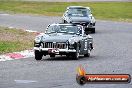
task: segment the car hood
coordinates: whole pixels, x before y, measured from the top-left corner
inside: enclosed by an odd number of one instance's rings
[[[92,20],[88,17],[70,17],[70,20],[73,22],[90,22]]]
[[[70,39],[73,39],[77,41],[79,39],[78,36],[79,35],[69,35],[71,34],[68,35],[59,33],[55,34],[57,33],[53,34],[45,34],[42,39],[44,42],[65,42]]]

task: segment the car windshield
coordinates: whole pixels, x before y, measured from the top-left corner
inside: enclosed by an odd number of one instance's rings
[[[53,25],[49,26],[46,32],[48,34],[54,33],[58,33],[71,34],[76,34],[80,33],[80,27],[79,26],[67,25]]]
[[[68,11],[68,16],[75,17],[87,17],[90,12],[85,8],[70,8]]]

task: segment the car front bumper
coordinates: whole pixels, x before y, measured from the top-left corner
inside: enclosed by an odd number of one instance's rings
[[[58,49],[52,48],[44,48],[38,47],[34,47],[34,50],[42,51],[43,52],[47,52],[48,54],[52,54],[51,53],[55,54],[68,53],[73,53],[77,51],[74,49],[66,49],[68,48],[64,49],[60,49],[56,48]],[[52,51],[49,53],[49,50],[54,50],[53,51],[52,53]]]

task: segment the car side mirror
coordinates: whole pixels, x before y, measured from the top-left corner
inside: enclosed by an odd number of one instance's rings
[[[50,25],[50,24],[46,27],[45,34],[47,32],[48,28]]]
[[[66,14],[63,15],[66,17]]]

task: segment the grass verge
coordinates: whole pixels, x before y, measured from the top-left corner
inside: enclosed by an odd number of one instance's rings
[[[0,1],[0,11],[2,11],[12,13],[16,13],[33,14],[43,15],[52,16],[62,16],[62,15],[65,10],[67,6],[76,5],[87,6],[91,7],[93,14],[95,17],[95,18],[99,19],[110,20],[123,21],[132,22],[132,2],[64,2],[66,3],[62,2],[32,2],[16,1]]]
[[[33,46],[33,42],[35,37],[35,33],[31,33],[23,31],[24,30],[16,29],[12,29],[14,28],[10,29],[5,27],[0,27],[0,54],[8,53],[12,52],[19,51],[27,49],[31,49]]]

